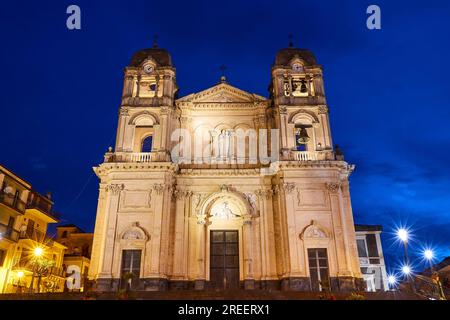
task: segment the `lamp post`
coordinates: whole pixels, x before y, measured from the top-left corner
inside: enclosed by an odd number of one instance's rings
[[[409,235],[407,230],[403,228],[400,228],[399,230],[398,228],[397,235],[401,242],[402,241],[404,248],[405,261],[406,265],[409,265],[408,246],[408,241]]]
[[[424,257],[429,263],[430,269],[430,273],[433,274],[434,270],[432,261],[433,261],[434,254],[432,250],[430,249],[426,249],[424,252]]]
[[[22,288],[21,281],[22,277],[23,279],[24,273],[23,271],[19,271],[17,272],[18,282],[18,286],[19,290],[18,288],[19,293],[22,293]]]
[[[409,234],[408,230],[404,228],[401,228],[397,230],[397,236],[402,243],[403,243],[404,251],[404,255],[405,263],[402,269],[403,274],[407,277],[410,283],[412,291],[415,293],[415,288],[412,275],[411,272],[412,271],[410,265],[409,257],[408,252],[408,246]]]
[[[34,260],[33,263],[33,272],[30,285],[29,292],[32,293],[33,293],[33,289],[34,283],[35,274],[37,262],[36,260],[40,258],[43,254],[43,249],[40,247],[36,247],[33,251]]]
[[[429,263],[430,269],[430,273],[432,281],[436,285],[440,299],[442,300],[446,300],[445,295],[443,291],[442,285],[439,278],[439,274],[438,273],[434,271],[433,263],[434,253],[431,249],[426,249],[423,253],[424,257]]]

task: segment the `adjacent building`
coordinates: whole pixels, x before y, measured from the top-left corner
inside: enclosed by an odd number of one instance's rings
[[[320,290],[327,288],[334,290],[352,290],[363,285],[352,211],[348,178],[355,167],[345,161],[342,152],[333,145],[323,79],[323,70],[309,50],[290,47],[279,51],[270,70],[271,78],[268,97],[245,91],[230,84],[224,76],[210,88],[179,98],[175,68],[169,52],[156,46],[135,53],[125,70],[122,100],[119,110],[116,144],[105,155],[104,162],[93,169],[101,182],[89,275],[100,291],[117,290],[124,276],[132,275],[132,288],[139,290],[195,289],[251,289]]]
[[[69,289],[69,290],[84,291],[87,289],[88,279],[88,272],[90,264],[91,251],[92,249],[93,233],[87,233],[72,223],[67,225],[56,226],[57,231],[56,240],[67,248],[64,254],[63,269],[66,270],[68,275],[75,271],[79,273],[80,285]]]
[[[58,223],[58,219],[53,210],[53,203],[49,195],[43,196],[33,190],[30,184],[6,168],[0,165],[0,289],[0,293],[31,292],[58,292],[63,290],[65,277],[62,267],[65,246],[55,241],[47,235],[48,224]]]
[[[389,291],[387,275],[381,240],[382,225],[355,225],[357,246],[361,270],[366,286],[366,291]]]

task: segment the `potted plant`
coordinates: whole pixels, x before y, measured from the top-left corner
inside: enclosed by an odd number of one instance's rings
[[[346,296],[346,300],[365,300],[365,296],[362,294],[356,292],[352,292],[347,298]]]

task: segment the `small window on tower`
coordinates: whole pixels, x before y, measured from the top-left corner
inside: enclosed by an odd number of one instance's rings
[[[151,85],[150,83],[149,89],[151,92],[155,92],[156,90],[156,83],[152,83]]]
[[[151,152],[152,148],[152,136],[148,136],[143,140],[142,145],[141,152]]]

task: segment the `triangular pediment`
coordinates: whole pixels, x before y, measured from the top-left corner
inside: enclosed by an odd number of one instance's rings
[[[221,83],[212,87],[197,93],[191,94],[187,96],[181,98],[176,101],[179,102],[206,103],[247,103],[262,102],[267,100],[266,98],[258,95],[247,92],[238,88],[232,86],[226,83]]]

